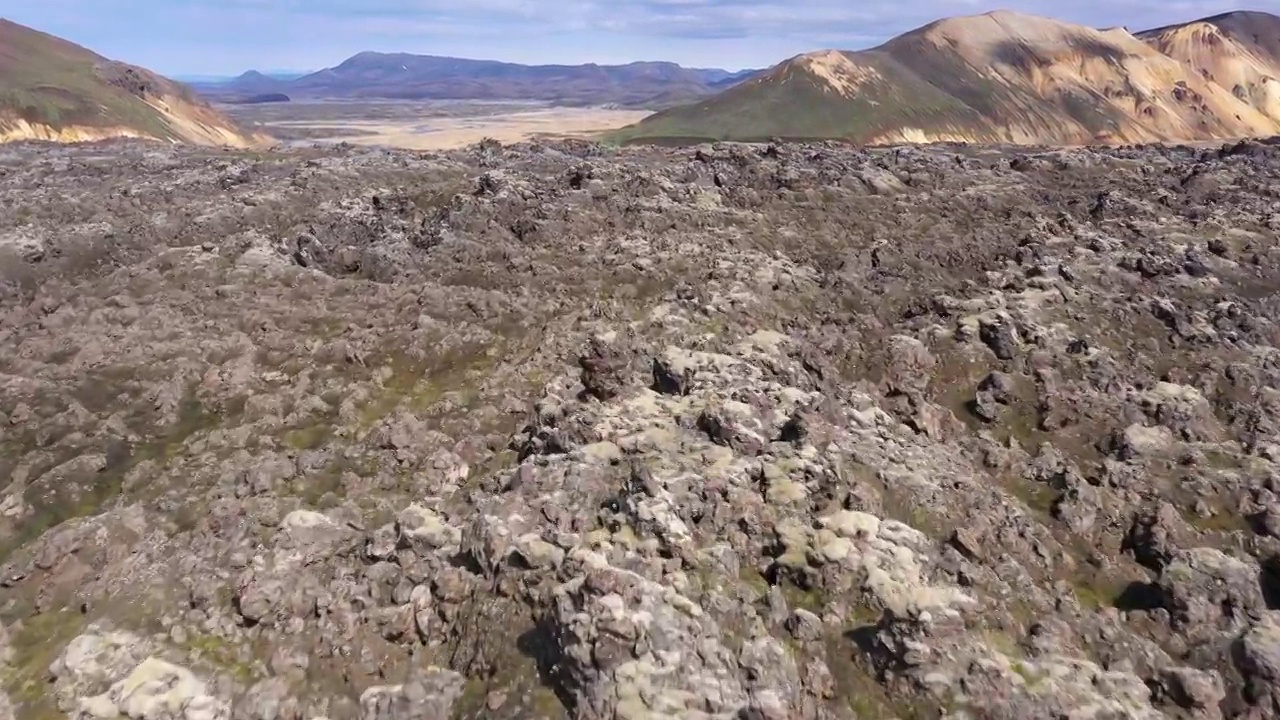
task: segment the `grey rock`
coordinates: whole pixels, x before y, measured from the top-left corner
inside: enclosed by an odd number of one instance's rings
[[[1158,572],[1171,560],[1177,548],[1173,536],[1180,519],[1178,512],[1172,505],[1162,501],[1155,509],[1135,516],[1125,541],[1124,548],[1132,553],[1138,562]]]
[[[371,687],[363,692],[360,699],[360,720],[416,720],[420,718],[448,718],[454,704],[462,694],[465,678],[458,673],[434,667],[430,667],[417,672],[408,682],[398,685]]]
[[[79,698],[71,717],[75,720],[94,720],[119,716],[133,720],[230,720],[230,709],[227,704],[207,694],[206,684],[188,670],[154,657],[149,657],[130,671],[101,695]]]
[[[1240,670],[1246,679],[1246,688],[1252,703],[1263,706],[1280,698],[1280,659],[1280,625],[1274,613],[1269,613],[1244,632],[1240,639],[1240,653],[1237,661]]]
[[[1220,706],[1226,695],[1221,677],[1217,672],[1206,672],[1192,668],[1182,667],[1167,670],[1162,675],[1161,691],[1168,697],[1172,704],[1192,713],[1195,718],[1222,718]]]
[[[692,383],[696,372],[696,368],[691,359],[679,352],[668,349],[662,356],[653,359],[652,370],[654,389],[662,393],[670,395],[686,395],[690,392]]]
[[[889,392],[914,393],[922,392],[929,382],[931,375],[937,364],[937,360],[922,342],[912,337],[899,335],[888,338],[887,350],[889,357],[886,372],[886,380]]]
[[[1157,581],[1165,603],[1175,621],[1182,624],[1204,628],[1216,625],[1226,628],[1242,628],[1267,609],[1259,583],[1260,570],[1256,564],[1230,557],[1213,548],[1195,548],[1190,550],[1177,551],[1163,568]]]
[[[989,391],[980,390],[975,396],[973,403],[974,410],[978,417],[985,421],[990,422],[996,421],[1000,417],[1001,411],[1000,403],[997,402],[994,395]]]
[[[822,622],[820,618],[811,612],[802,608],[794,609],[792,614],[787,621],[787,626],[792,636],[797,640],[803,642],[816,641],[822,634]]]
[[[608,400],[623,392],[630,383],[629,358],[626,353],[621,351],[603,338],[593,336],[587,353],[580,357],[578,362],[581,369],[581,380],[587,392],[599,400]]]
[[[979,321],[979,338],[995,355],[999,360],[1012,360],[1017,354],[1020,345],[1016,328],[1011,320],[1007,316],[997,315],[990,318],[985,318]]]
[[[12,647],[10,635],[8,630],[4,623],[0,623],[0,668],[13,661],[15,653],[14,648]]]
[[[1001,404],[1009,404],[1014,400],[1017,390],[1014,378],[1007,373],[996,371],[987,375],[979,385],[979,391],[987,393],[992,400]]]

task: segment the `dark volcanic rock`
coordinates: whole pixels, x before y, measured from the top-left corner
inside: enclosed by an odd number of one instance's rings
[[[0,155],[0,708],[0,716],[289,719],[721,717],[730,718],[1278,718],[1280,382],[1274,187],[1280,182],[1280,155],[1248,145],[1226,152],[1147,147],[1040,151],[963,147],[859,149],[833,144],[618,149],[583,143],[486,144],[437,155],[337,147],[242,155],[121,142],[69,147],[6,145]]]

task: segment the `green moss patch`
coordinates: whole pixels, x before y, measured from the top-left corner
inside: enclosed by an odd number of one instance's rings
[[[16,632],[11,632],[11,641],[14,657],[10,664],[0,669],[4,687],[19,706],[17,718],[47,718],[60,717],[50,692],[48,669],[69,642],[82,632],[86,624],[86,617],[69,609],[33,615],[25,619]]]

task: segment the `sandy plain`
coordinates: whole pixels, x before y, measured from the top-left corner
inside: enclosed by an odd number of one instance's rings
[[[347,143],[418,150],[447,149],[466,146],[490,137],[507,144],[539,138],[588,138],[639,121],[651,111],[597,107],[555,107],[523,103],[430,101],[426,102],[354,102],[304,101],[275,104],[227,106],[225,110],[236,116],[241,122],[252,125],[287,144]]]

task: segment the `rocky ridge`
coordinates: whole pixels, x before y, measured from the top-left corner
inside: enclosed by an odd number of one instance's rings
[[[1280,716],[1275,301],[1280,147],[1249,142],[1212,149],[1133,147],[1103,151],[719,144],[681,150],[615,149],[580,143],[481,146],[435,155],[334,148],[239,156],[117,142],[76,149],[15,145],[0,157],[0,344],[0,662],[0,716],[215,720],[459,718],[1270,718]]]

